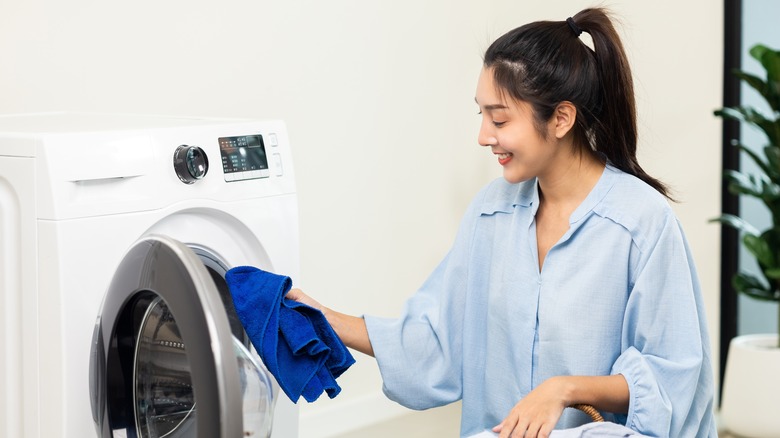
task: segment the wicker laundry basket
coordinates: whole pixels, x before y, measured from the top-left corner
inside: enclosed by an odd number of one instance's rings
[[[575,404],[570,406],[572,408],[577,409],[585,413],[590,416],[593,422],[603,422],[604,420],[600,413],[592,406],[587,404]]]

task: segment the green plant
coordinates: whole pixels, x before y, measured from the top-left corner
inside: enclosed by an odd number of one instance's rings
[[[736,291],[760,300],[780,302],[780,52],[759,44],[750,49],[750,55],[760,62],[766,72],[766,80],[738,69],[734,74],[758,92],[768,104],[771,114],[767,115],[756,109],[748,106],[728,107],[717,110],[714,114],[725,119],[733,119],[756,127],[767,136],[768,143],[763,149],[763,154],[759,154],[735,140],[731,142],[756,163],[760,171],[752,174],[728,169],[724,174],[730,192],[736,195],[754,197],[762,201],[771,213],[772,223],[770,228],[760,231],[743,219],[735,215],[725,214],[712,220],[732,227],[741,232],[742,244],[755,257],[761,270],[763,279],[745,272],[739,272],[732,278],[732,284]],[[778,332],[780,335],[780,313],[778,319]],[[780,336],[778,336],[778,347],[780,347]]]

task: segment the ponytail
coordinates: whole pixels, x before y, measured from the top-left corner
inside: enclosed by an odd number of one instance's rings
[[[563,101],[571,102],[577,109],[577,116],[573,132],[576,145],[604,155],[614,167],[639,178],[670,199],[667,188],[663,183],[644,172],[636,159],[637,139],[636,108],[631,70],[622,43],[605,9],[594,8],[584,10],[564,21],[543,21],[531,23],[512,30],[495,41],[485,52],[484,67],[493,69],[494,81],[501,90],[517,100],[530,103],[534,110],[536,129],[544,138],[547,134],[543,127],[552,116],[556,107]],[[578,38],[581,32],[589,33],[593,42],[593,51]]]

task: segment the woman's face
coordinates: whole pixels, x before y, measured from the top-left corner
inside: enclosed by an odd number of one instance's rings
[[[478,139],[479,144],[490,148],[493,154],[497,155],[498,162],[503,168],[503,176],[509,183],[518,183],[544,174],[551,165],[558,150],[555,143],[554,122],[545,124],[548,133],[547,137],[550,141],[543,139],[537,131],[531,104],[505,97],[495,86],[492,69],[482,69],[477,86],[476,99],[482,118]]]

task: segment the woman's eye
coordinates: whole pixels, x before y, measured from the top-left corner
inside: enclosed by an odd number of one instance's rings
[[[492,123],[493,123],[495,127],[499,127],[503,126],[506,122],[505,121],[501,121],[501,122],[493,120]],[[481,115],[484,113],[481,110],[476,114]]]

